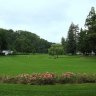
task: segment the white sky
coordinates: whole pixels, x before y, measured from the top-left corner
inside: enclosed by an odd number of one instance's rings
[[[30,31],[34,33],[35,33],[40,36],[40,37],[52,42],[60,42],[62,36],[66,38],[68,29],[72,21],[73,22],[76,24],[79,24],[79,27],[83,27],[86,18],[92,6],[94,6],[96,9],[96,0],[0,0],[0,27],[3,28],[17,30],[25,30]]]

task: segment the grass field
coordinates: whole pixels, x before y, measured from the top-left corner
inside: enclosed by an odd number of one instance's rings
[[[83,73],[96,73],[96,57],[92,57],[76,56],[64,56],[60,58],[56,59],[47,55],[18,55],[16,56],[1,56],[0,59],[0,75],[15,75],[25,73],[34,73],[53,72],[57,74],[60,74],[64,72],[68,72]],[[0,84],[0,96],[96,96],[96,84],[80,84],[62,85],[49,85],[45,86],[27,85],[4,84]]]
[[[0,74],[3,75],[1,74],[6,75],[4,74],[9,75],[14,75],[24,73],[32,73],[37,72],[35,73],[49,72],[53,72],[57,74],[60,74],[64,72],[68,72],[71,71],[69,72],[82,73],[96,73],[96,57],[91,57],[75,56],[64,56],[60,58],[56,59],[53,58],[47,55],[19,55],[15,56],[1,56],[0,59]]]
[[[96,96],[96,84],[85,84],[75,85],[77,84],[73,85],[50,85],[44,86],[28,85],[18,85],[10,84],[12,85],[4,84],[0,84],[0,96]]]

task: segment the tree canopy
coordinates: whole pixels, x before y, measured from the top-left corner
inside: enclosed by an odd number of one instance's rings
[[[96,12],[94,7],[92,7],[85,21],[85,29],[81,28],[81,30],[80,31],[78,26],[79,25],[77,25],[73,23],[72,22],[70,26],[69,27],[68,34],[66,40],[63,36],[61,39],[61,44],[53,44],[52,42],[48,42],[47,40],[41,38],[37,35],[31,32],[21,30],[15,31],[11,29],[9,30],[4,29],[0,28],[0,52],[1,54],[2,50],[12,50],[18,53],[18,52],[21,53],[48,53],[48,51],[50,55],[56,55],[57,57],[63,53],[63,54],[67,53],[65,54],[70,54],[74,55],[78,53],[78,52],[85,55],[89,55],[93,52],[96,56]],[[49,52],[48,50],[49,48]]]
[[[26,31],[19,30],[17,31],[13,31],[12,29],[8,30],[4,29],[0,29],[0,51],[5,50],[12,50],[17,52],[26,53],[48,53],[48,49],[51,45],[53,43],[46,41],[48,40],[45,40],[41,38],[37,35],[33,33]]]
[[[58,58],[59,55],[63,55],[64,54],[64,50],[62,45],[60,44],[52,44],[50,48],[49,49],[49,55],[56,56]]]
[[[78,25],[76,25],[72,23],[71,24],[68,31],[68,35],[66,41],[66,50],[67,54],[71,54],[73,55],[79,52],[80,53],[85,55],[89,55],[93,53],[92,52],[96,55],[96,12],[94,7],[92,7],[85,21],[85,29],[82,29],[82,27],[80,31]],[[63,46],[63,43],[62,44]]]

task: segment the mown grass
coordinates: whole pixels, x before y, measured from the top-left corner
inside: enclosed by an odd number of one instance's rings
[[[76,56],[64,56],[60,58],[56,59],[54,59],[54,58],[44,54],[45,55],[25,55],[9,56],[0,56],[0,75],[15,75],[25,73],[35,73],[33,72],[37,73],[52,72],[57,73],[55,74],[60,74],[64,72],[68,72],[71,71],[69,72],[80,73],[96,73],[96,57],[92,57]]]
[[[64,56],[60,58],[56,59],[53,58],[48,55],[42,54],[44,55],[26,55],[8,56],[0,56],[0,75],[15,75],[25,73],[31,73],[29,74],[36,72],[34,73],[39,73],[52,72],[58,74],[60,74],[66,72],[83,73],[96,73],[96,57],[92,57],[78,56]],[[0,96],[96,96],[96,85],[95,83],[93,84],[79,84],[63,85],[43,85],[39,86],[35,85],[27,85],[9,84],[0,84]]]
[[[0,96],[96,96],[96,84],[79,84],[79,85],[77,84],[73,85],[75,84],[71,85],[50,85],[44,86],[28,85],[21,85],[9,84],[11,85],[5,84],[0,84]]]

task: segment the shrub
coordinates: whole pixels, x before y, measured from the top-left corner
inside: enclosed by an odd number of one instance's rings
[[[76,74],[75,74],[71,72],[67,72],[63,74],[59,77],[59,82],[63,84],[68,83],[75,83],[76,81]]]
[[[80,83],[96,83],[96,74],[89,74],[91,75],[84,73],[82,74],[77,74],[77,82]]]
[[[55,75],[52,73],[50,73],[46,72],[48,73],[38,74],[29,74],[31,75],[27,74],[23,74],[16,76],[17,80],[17,83],[26,84],[30,84],[32,85],[36,84],[34,85],[39,84],[39,85],[44,84],[54,84],[55,82]]]
[[[16,83],[24,84],[28,84],[29,82],[29,76],[31,75],[27,74],[21,74],[17,76],[16,75],[17,82]]]
[[[55,74],[51,73],[47,73],[49,72],[42,74],[40,74],[38,80],[38,84],[45,84],[43,85],[50,84],[55,84],[56,80],[55,78],[56,78]]]
[[[56,74],[45,72],[47,73],[37,74],[38,73],[30,74],[22,74],[15,76],[0,76],[0,83],[8,83],[23,84],[38,85],[47,85],[47,84],[49,85],[52,84],[50,85],[58,83],[64,84],[69,83],[96,83],[96,74],[85,74],[87,73],[80,74],[76,74],[71,72],[67,72],[61,75],[59,75],[57,76]]]

